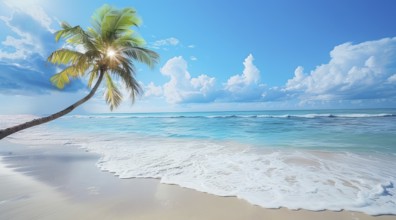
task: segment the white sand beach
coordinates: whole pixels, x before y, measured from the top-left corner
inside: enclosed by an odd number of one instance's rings
[[[328,211],[321,211],[315,212],[302,210],[274,209],[267,209],[252,205],[235,197],[220,197],[173,185],[162,184],[156,179],[120,179],[111,173],[100,171],[95,164],[99,156],[85,151],[74,146],[53,146],[31,147],[12,143],[2,140],[0,144],[1,161],[0,166],[0,219],[145,219],[149,220],[160,219],[230,219],[274,219],[322,219],[385,220],[396,219],[396,216],[371,216],[361,213],[345,211],[338,212]]]

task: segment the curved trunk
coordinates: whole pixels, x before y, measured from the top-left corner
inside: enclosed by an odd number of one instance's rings
[[[21,124],[8,128],[0,130],[0,140],[7,136],[8,136],[14,133],[22,130],[28,128],[48,122],[63,116],[69,113],[74,110],[74,109],[88,100],[94,95],[98,88],[102,80],[104,75],[104,71],[100,71],[100,74],[98,79],[95,85],[87,96],[86,96],[72,105],[63,110],[49,116],[41,118],[35,119],[31,121]]]

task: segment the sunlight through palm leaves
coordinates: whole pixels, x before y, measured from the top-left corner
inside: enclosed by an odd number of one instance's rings
[[[0,139],[24,129],[50,121],[60,117],[70,112],[80,105],[88,100],[94,95],[102,81],[105,77],[105,99],[111,110],[119,106],[122,100],[122,94],[112,78],[121,79],[133,102],[136,96],[141,93],[141,88],[135,77],[135,69],[132,61],[137,61],[145,64],[151,67],[158,62],[159,55],[155,52],[143,47],[145,43],[143,39],[137,36],[131,28],[139,26],[141,20],[137,17],[135,9],[127,8],[119,10],[108,5],[104,5],[95,12],[92,18],[92,27],[85,30],[78,26],[72,26],[66,22],[61,23],[61,29],[55,33],[55,40],[65,39],[67,46],[55,51],[48,57],[48,61],[57,65],[66,66],[63,70],[51,77],[51,82],[57,87],[61,89],[65,87],[73,78],[83,77],[88,75],[88,86],[92,88],[88,95],[74,104],[59,112],[49,116],[38,119],[6,129],[0,130]],[[92,86],[95,79],[97,82]]]

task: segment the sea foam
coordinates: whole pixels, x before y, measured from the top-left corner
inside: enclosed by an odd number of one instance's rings
[[[360,153],[298,149],[259,148],[237,142],[216,140],[186,138],[182,139],[130,133],[116,132],[83,132],[64,129],[49,125],[46,127],[38,127],[22,134],[15,135],[7,140],[33,145],[38,145],[51,143],[69,145],[79,145],[92,152],[99,153],[101,157],[97,164],[100,169],[111,172],[122,178],[158,178],[162,183],[173,184],[220,196],[234,196],[245,200],[253,204],[268,208],[274,208],[285,207],[291,209],[324,210],[346,210],[363,212],[371,215],[390,214],[396,214],[396,190],[394,186],[396,182],[395,155],[383,154]]]
[[[103,170],[113,172],[121,178],[160,178],[162,183],[174,184],[221,196],[235,196],[257,205],[268,208],[286,207],[292,209],[325,210],[340,210],[344,209],[364,212],[371,215],[384,214],[396,214],[395,207],[396,200],[393,196],[396,192],[393,186],[396,174],[393,168],[396,164],[392,159],[385,156],[376,158],[365,155],[346,153],[330,153],[313,151],[267,150],[258,150],[225,142],[187,141],[156,139],[151,140],[135,138],[133,146],[127,143],[89,143],[84,147],[103,155],[98,165]]]

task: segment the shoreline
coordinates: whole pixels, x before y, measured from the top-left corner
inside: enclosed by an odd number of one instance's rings
[[[162,184],[159,179],[149,179],[137,178],[121,179],[109,172],[101,171],[96,165],[100,155],[88,152],[75,146],[52,146],[30,147],[26,145],[12,143],[2,140],[0,144],[0,212],[0,218],[11,219],[23,219],[35,216],[41,219],[69,219],[73,218],[94,219],[175,219],[275,219],[338,219],[385,220],[396,219],[394,215],[371,216],[363,213],[347,211],[316,211],[280,209],[268,209],[257,206],[235,197],[221,197],[174,185]]]

